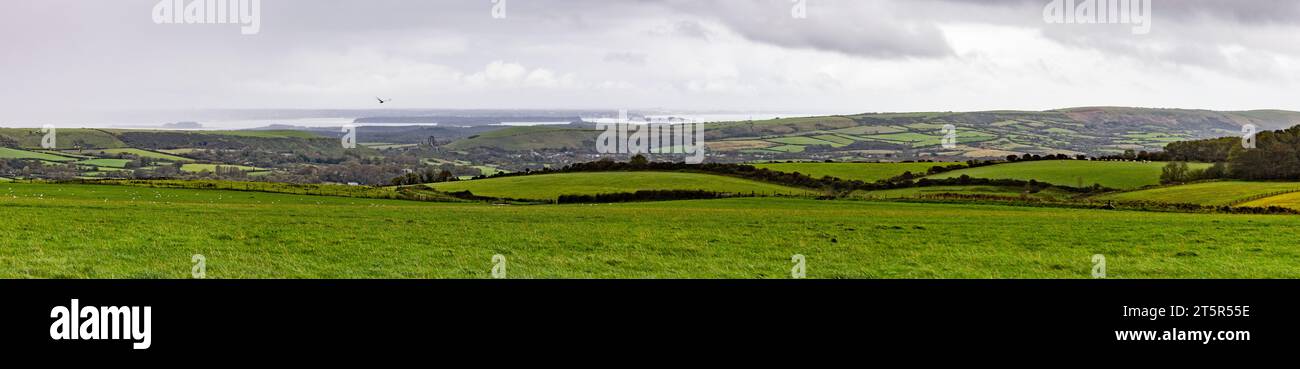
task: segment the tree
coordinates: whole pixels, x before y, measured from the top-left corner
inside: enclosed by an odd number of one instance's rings
[[[1162,184],[1185,183],[1189,178],[1189,170],[1186,162],[1170,162],[1162,169],[1162,173],[1160,179]]]
[[[631,158],[629,163],[635,168],[640,168],[644,167],[648,165],[648,160],[645,156],[641,154],[637,154]]]
[[[1217,179],[1228,178],[1228,170],[1226,164],[1222,162],[1216,162],[1210,167],[1204,170],[1196,179]]]
[[[438,175],[435,182],[448,182],[453,180],[454,176],[450,171],[446,170],[442,170]]]

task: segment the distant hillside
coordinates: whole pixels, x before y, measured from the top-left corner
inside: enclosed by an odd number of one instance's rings
[[[1087,107],[1057,110],[1075,120],[1091,124],[1111,124],[1120,126],[1141,127],[1150,125],[1202,131],[1226,131],[1230,134],[1240,133],[1240,127],[1246,124],[1254,124],[1262,130],[1271,130],[1288,128],[1300,123],[1300,112],[1276,110],[1236,111],[1223,112],[1206,110],[1123,108],[1119,107]]]
[[[155,150],[179,148],[231,150],[244,149],[277,152],[341,153],[344,149],[337,138],[325,137],[312,132],[296,130],[191,131],[169,130],[97,129],[71,129],[57,128],[55,138],[57,149],[106,149],[139,148]],[[0,128],[0,147],[39,149],[44,135],[39,128]]]
[[[1239,135],[1242,125],[1254,124],[1261,130],[1285,128],[1300,123],[1300,112],[1273,110],[1226,112],[1202,110],[1129,108],[1119,107],[1082,107],[1039,112],[1029,111],[875,113],[853,115],[710,123],[706,136],[711,152],[752,159],[834,159],[839,160],[933,158],[961,160],[972,158],[995,158],[1022,154],[1111,155],[1127,151],[1161,151],[1168,142]],[[492,147],[504,150],[573,149],[594,152],[594,145],[586,144],[600,132],[584,128],[590,125],[571,125],[558,127],[518,127],[486,133],[453,143],[457,148]],[[944,125],[953,125],[957,130],[957,148],[945,149],[941,146]]]
[[[79,146],[93,148],[120,148],[129,147],[115,135],[107,130],[91,129],[56,129],[55,143],[59,149],[73,148]],[[0,147],[25,148],[41,148],[41,141],[44,136],[40,128],[0,128]]]

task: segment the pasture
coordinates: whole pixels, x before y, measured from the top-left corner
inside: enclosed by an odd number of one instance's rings
[[[89,159],[76,162],[76,164],[99,167],[116,168],[120,169],[125,168],[127,164],[132,161],[128,159]]]
[[[0,147],[0,159],[29,159],[40,160],[50,162],[62,162],[75,161],[76,159],[59,155],[8,148]]]

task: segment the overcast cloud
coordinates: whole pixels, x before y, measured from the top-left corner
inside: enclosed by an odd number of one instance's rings
[[[1155,0],[1150,34],[1134,35],[1131,25],[1049,24],[1043,21],[1044,0],[807,0],[807,19],[794,19],[791,0],[606,0],[507,0],[506,19],[491,18],[491,0],[262,0],[261,33],[245,37],[235,25],[159,25],[150,18],[156,0],[2,0],[6,22],[0,22],[0,121],[40,122],[76,112],[109,109],[271,108],[374,108],[374,96],[391,97],[396,108],[529,108],[734,110],[818,112],[1032,110],[1091,105],[1236,109],[1278,108],[1300,110],[1300,99],[1294,98],[1300,75],[1300,1]]]

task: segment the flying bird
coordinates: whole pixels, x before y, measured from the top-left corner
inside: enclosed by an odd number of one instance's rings
[[[377,97],[376,98],[380,104],[384,104],[392,101],[392,99],[385,100],[381,98]]]

